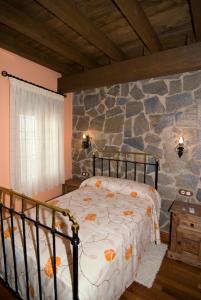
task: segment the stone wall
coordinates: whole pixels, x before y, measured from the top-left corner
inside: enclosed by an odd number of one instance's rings
[[[153,154],[159,156],[160,160],[159,185],[158,190],[162,198],[161,220],[160,221],[162,230],[166,231],[169,227],[169,215],[168,210],[173,200],[178,198],[185,201],[197,202],[201,201],[201,185],[200,181],[201,153],[201,71],[187,73],[135,82],[99,88],[92,90],[82,91],[74,95],[73,110],[73,176],[80,176],[83,170],[90,172],[91,168],[91,163],[88,151],[81,148],[82,133],[88,133],[92,140],[92,144],[99,148],[110,148],[114,150],[130,151],[139,150],[145,151]],[[180,136],[184,136],[184,141],[185,151],[182,157],[178,158],[176,151],[176,147]],[[177,191],[181,188],[189,189],[193,192],[193,196],[188,199],[179,195]]]

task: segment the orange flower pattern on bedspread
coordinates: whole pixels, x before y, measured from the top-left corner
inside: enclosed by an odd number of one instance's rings
[[[10,238],[12,233],[12,229],[11,228],[4,231],[4,235],[5,239]],[[13,232],[16,232],[17,228],[15,225],[13,228]]]
[[[132,254],[132,245],[130,245],[126,250],[125,255],[125,259],[128,260],[131,258]]]
[[[126,216],[131,216],[135,213],[134,212],[130,210],[125,210],[127,211],[123,211],[123,214]]]
[[[110,198],[114,198],[115,197],[115,193],[111,192],[108,192],[106,196],[106,197]]]
[[[159,223],[160,197],[155,189],[151,190],[150,186],[127,180],[101,177],[97,176],[85,180],[78,189],[48,203],[65,209],[69,209],[76,218],[80,226],[78,235],[80,240],[78,253],[79,257],[78,265],[79,275],[79,300],[92,300],[118,300],[125,289],[134,281],[138,267],[138,263],[143,255],[146,246],[150,241],[159,243],[160,239]],[[58,299],[72,299],[72,246],[70,240],[64,240],[56,233],[56,268]],[[41,259],[40,264],[43,294],[43,299],[54,300],[53,240],[51,234],[41,227],[39,231],[40,249]],[[35,225],[30,226],[27,220],[26,225],[27,246],[29,273],[29,291],[31,300],[39,300],[36,255],[37,249]],[[15,217],[14,224],[17,266],[19,273],[19,287],[22,298],[26,300],[26,283],[25,279],[24,254],[22,248],[23,241],[22,222]],[[49,209],[42,209],[39,218],[46,225],[50,227],[54,224],[57,231],[72,236],[71,225],[66,216],[56,213],[54,221]],[[13,255],[11,246],[11,239],[10,222],[5,221],[4,231],[7,263],[9,277],[13,286],[14,284]],[[0,255],[0,273],[4,273],[3,255]],[[30,217],[35,218],[35,209],[29,211]],[[0,254],[2,249],[0,240]]]
[[[101,180],[97,180],[96,182],[96,186],[97,188],[101,187],[101,182],[102,184]]]
[[[87,197],[83,198],[84,203],[85,202],[89,202],[92,201],[92,198],[90,197]]]
[[[130,194],[132,198],[136,198],[137,196],[137,192],[133,191],[130,193]]]
[[[53,267],[53,257],[51,258],[49,258],[44,268],[44,271],[46,275],[50,278],[52,278],[54,274]],[[57,273],[58,269],[57,267],[61,265],[61,259],[60,257],[56,257],[56,271]]]
[[[112,249],[108,249],[104,251],[104,253],[106,261],[110,262],[110,261],[114,260],[116,256],[116,252]]]
[[[85,218],[85,220],[90,221],[95,221],[96,219],[96,214],[95,213],[92,213],[88,214]]]
[[[147,214],[147,216],[151,217],[153,212],[153,211],[152,207],[148,207],[146,212]]]

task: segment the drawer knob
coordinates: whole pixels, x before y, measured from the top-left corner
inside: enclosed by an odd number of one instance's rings
[[[194,224],[192,223],[189,225],[192,227],[194,227]]]
[[[181,241],[177,241],[177,244],[180,245],[181,245]]]

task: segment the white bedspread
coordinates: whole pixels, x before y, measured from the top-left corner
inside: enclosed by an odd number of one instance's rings
[[[142,253],[149,242],[160,242],[158,219],[160,208],[160,197],[155,189],[147,185],[137,183],[132,181],[105,177],[92,177],[82,183],[79,189],[49,202],[63,208],[69,208],[76,217],[80,226],[79,235],[80,239],[79,254],[79,300],[93,300],[97,299],[106,300],[118,299],[127,287],[134,281]],[[58,300],[72,299],[71,282],[69,267],[72,263],[69,255],[71,248],[69,242],[63,242],[61,238],[57,238],[56,256],[57,272]],[[41,273],[43,300],[54,300],[53,287],[52,248],[52,236],[40,228]],[[30,284],[29,288],[31,299],[39,299],[36,254],[35,226],[27,224],[26,229],[29,274]],[[18,276],[18,284],[20,293],[25,300],[26,298],[24,259],[22,247],[22,222],[15,217],[14,224]],[[4,229],[9,283],[14,287],[13,261],[11,247],[11,232],[8,219],[4,224]],[[58,230],[71,235],[71,224],[66,222],[67,218],[58,214],[56,218],[56,226]],[[40,221],[49,226],[52,220],[50,212],[46,209],[42,209],[40,215]],[[0,273],[3,274],[3,261],[2,246],[0,241]],[[28,212],[30,217],[35,217],[35,210],[31,208]]]

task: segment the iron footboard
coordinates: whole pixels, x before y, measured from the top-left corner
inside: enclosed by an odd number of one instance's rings
[[[6,286],[13,291],[17,298],[22,299],[20,293],[18,283],[18,268],[15,244],[14,223],[14,217],[17,216],[21,220],[22,228],[22,239],[24,262],[25,276],[24,280],[26,285],[26,298],[30,300],[30,283],[28,263],[28,253],[26,235],[26,221],[30,224],[34,225],[36,241],[37,276],[39,292],[39,299],[43,300],[42,293],[43,289],[41,277],[41,262],[40,251],[39,228],[43,229],[52,235],[52,267],[53,273],[54,295],[55,300],[58,300],[57,283],[56,260],[56,238],[57,236],[65,240],[69,240],[72,245],[72,259],[73,263],[72,278],[72,288],[73,300],[79,300],[78,291],[78,251],[79,239],[78,235],[79,225],[74,217],[69,210],[60,208],[42,201],[36,200],[8,189],[0,187],[0,216],[1,238],[3,262],[3,274],[1,274],[2,279]],[[10,224],[10,233],[13,261],[14,283],[14,289],[10,284],[8,277],[7,255],[5,243],[4,222],[5,219],[9,220]],[[71,223],[72,237],[57,230],[55,223],[55,214],[61,214],[66,217]],[[51,226],[42,223],[39,218],[39,213],[41,208],[45,208],[51,211]],[[31,205],[35,212],[35,218],[28,216],[26,212],[28,212],[27,205]],[[16,209],[16,202],[18,203],[18,207]]]

